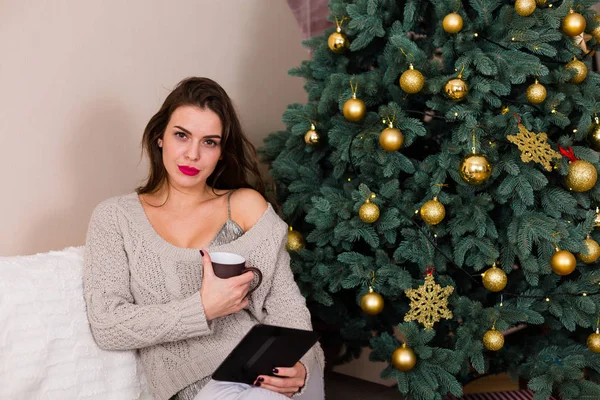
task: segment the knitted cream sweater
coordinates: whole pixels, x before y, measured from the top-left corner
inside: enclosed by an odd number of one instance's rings
[[[289,256],[285,248],[287,237],[287,227],[270,205],[258,222],[247,232],[233,242],[208,248],[208,252],[223,251],[244,255],[248,265],[259,268],[264,276],[260,287],[250,295],[249,306],[240,312],[207,322],[200,295],[203,267],[198,249],[179,248],[166,241],[156,233],[146,215],[136,193],[103,201],[94,211],[89,226],[86,245],[84,277],[84,290],[88,316],[94,338],[101,348],[113,350],[139,349],[147,377],[151,385],[155,399],[165,400],[186,386],[200,380],[206,380],[254,324],[261,323],[311,330],[310,315],[289,267]],[[308,369],[315,357],[322,369],[324,361],[322,351],[317,343],[301,360]]]

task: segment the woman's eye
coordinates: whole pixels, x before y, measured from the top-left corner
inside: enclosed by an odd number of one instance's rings
[[[206,141],[205,139],[205,143],[210,146],[213,147],[217,146],[218,144],[217,142],[211,139],[207,139]]]
[[[183,139],[187,137],[187,135],[183,132],[177,131],[179,132],[175,132],[175,135],[180,138]]]

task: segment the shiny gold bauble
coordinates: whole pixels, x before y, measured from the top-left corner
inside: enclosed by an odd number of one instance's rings
[[[588,74],[588,70],[586,64],[581,61],[577,59],[574,59],[566,65],[565,69],[574,69],[577,73],[571,78],[570,82],[577,84],[583,82],[586,78]]]
[[[365,103],[354,95],[352,98],[346,101],[343,107],[343,114],[346,119],[350,121],[356,122],[362,120],[366,113],[366,107]]]
[[[360,300],[360,306],[362,310],[365,314],[373,316],[379,314],[383,310],[384,306],[384,300],[382,296],[378,293],[374,292],[373,288],[369,286],[369,292],[362,296]]]
[[[400,78],[399,82],[401,87],[403,91],[409,94],[415,94],[419,92],[423,88],[424,84],[424,77],[420,71],[414,69],[413,64],[409,64],[409,69],[403,72]]]
[[[596,353],[600,353],[600,330],[597,329],[595,333],[590,334],[587,339],[587,346],[592,352]]]
[[[532,14],[536,9],[537,7],[536,0],[516,0],[515,5],[515,9],[517,13],[521,16],[528,16]]]
[[[314,145],[318,144],[320,140],[320,136],[316,130],[315,126],[311,124],[311,130],[307,131],[304,137],[304,140],[306,144],[311,146]]]
[[[420,210],[420,214],[422,218],[427,224],[432,225],[436,225],[444,219],[445,215],[445,208],[443,204],[438,201],[437,197],[434,197],[434,199],[430,200],[423,204]]]
[[[539,104],[545,101],[547,94],[546,88],[536,80],[535,83],[529,86],[526,92],[526,96],[528,101],[533,104]]]
[[[401,131],[392,125],[384,129],[380,134],[379,139],[379,143],[382,148],[386,151],[391,152],[396,151],[401,148],[404,142],[404,137]]]
[[[564,33],[570,36],[577,36],[584,32],[586,28],[586,20],[582,15],[571,10],[569,14],[562,19],[562,29]]]
[[[405,372],[412,370],[416,364],[417,358],[413,350],[404,344],[395,350],[392,355],[392,363],[394,367],[400,371]]]
[[[287,250],[292,251],[298,251],[302,250],[305,246],[305,241],[303,236],[300,232],[294,231],[290,226],[288,233],[286,247]]]
[[[595,226],[596,228],[600,227],[600,210],[597,206],[596,211],[596,215],[594,220]]]
[[[504,343],[504,335],[500,332],[494,328],[489,330],[484,334],[483,341],[484,346],[487,350],[494,351],[498,351],[503,347]]]
[[[553,255],[550,262],[553,272],[559,275],[563,276],[568,275],[574,271],[576,266],[576,261],[575,257],[571,252],[564,250],[557,250]]]
[[[343,53],[349,46],[349,41],[347,37],[340,29],[330,35],[328,39],[328,46],[330,50],[337,54]]]
[[[445,86],[444,89],[446,96],[453,101],[456,102],[463,100],[467,96],[468,92],[468,86],[465,81],[460,78],[455,78],[448,81]]]
[[[484,287],[490,291],[495,292],[501,291],[506,287],[507,283],[507,276],[505,272],[501,269],[494,266],[483,273],[483,283]]]
[[[443,20],[443,29],[448,33],[453,34],[457,33],[461,31],[463,27],[463,20],[461,16],[457,13],[451,13],[447,14]]]
[[[372,204],[369,200],[365,200],[367,201],[360,207],[359,212],[359,216],[362,221],[366,223],[374,223],[379,218],[380,212],[379,207],[373,203]]]
[[[470,154],[463,159],[459,168],[459,173],[463,180],[473,185],[478,185],[483,183],[491,176],[492,168],[489,162],[485,156],[480,154]]]
[[[600,14],[599,14],[593,19],[598,23],[599,23],[592,31],[591,33],[594,38],[596,41],[596,42],[600,43]]]
[[[537,6],[541,6],[545,5],[547,0],[536,0],[536,2]]]
[[[596,122],[592,125],[588,133],[587,139],[590,146],[590,147],[596,151],[600,151],[600,120],[599,122],[597,117]]]
[[[597,261],[600,257],[600,245],[594,240],[588,237],[584,242],[586,248],[583,252],[578,254],[578,258],[582,261],[586,263],[593,263]]]
[[[584,160],[577,160],[569,163],[569,170],[566,179],[566,183],[569,188],[570,189],[576,192],[584,192],[590,190],[595,186],[597,179],[597,171],[594,165]]]

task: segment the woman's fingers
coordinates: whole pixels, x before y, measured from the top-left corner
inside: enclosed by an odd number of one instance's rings
[[[261,382],[260,381],[260,385],[255,385],[262,388],[273,391],[274,392],[282,394],[288,397],[290,397],[295,393],[297,392],[299,388],[295,388],[291,387],[287,388],[283,388],[276,386],[271,385],[267,383]]]
[[[297,391],[304,383],[301,379],[296,378],[282,377],[266,376],[262,375],[257,378],[257,382],[261,384],[260,387],[270,386],[277,387],[280,391],[290,391],[293,393]]]
[[[299,376],[299,373],[297,368],[293,367],[289,368],[283,367],[278,367],[273,370],[274,374],[281,377],[295,377]]]

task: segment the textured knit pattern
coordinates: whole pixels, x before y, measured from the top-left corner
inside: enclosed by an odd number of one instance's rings
[[[221,245],[226,244],[241,237],[244,233],[243,229],[233,220],[231,218],[231,205],[230,201],[233,191],[228,194],[228,219],[217,233],[211,243],[211,245]],[[193,400],[200,391],[210,380],[210,375],[196,382],[189,385],[177,393],[171,400]]]
[[[100,347],[113,350],[138,349],[155,399],[166,400],[183,388],[198,381],[207,382],[210,375],[254,324],[261,323],[311,330],[310,315],[289,267],[289,256],[285,248],[287,237],[287,225],[279,218],[270,205],[257,223],[240,237],[226,244],[213,244],[207,250],[211,252],[221,251],[237,253],[245,257],[248,265],[259,268],[264,276],[260,287],[250,295],[248,308],[240,312],[207,322],[200,294],[202,278],[202,259],[198,250],[176,247],[158,235],[147,218],[136,193],[103,201],[93,212],[87,235],[84,277],[84,291],[89,322],[95,339]],[[302,358],[303,365],[310,365],[310,360],[316,356],[322,369],[324,361],[321,348],[317,345]]]

